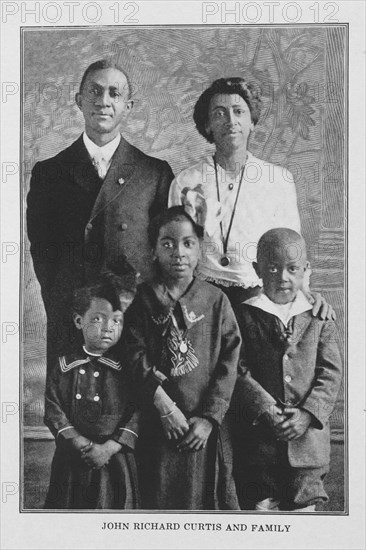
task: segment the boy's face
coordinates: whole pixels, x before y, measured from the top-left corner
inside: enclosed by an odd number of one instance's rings
[[[302,286],[305,272],[308,266],[306,256],[306,252],[300,242],[289,245],[271,247],[267,254],[262,256],[258,263],[253,264],[258,276],[262,278],[263,282],[264,293],[274,302],[278,304],[285,304],[294,300],[298,291]]]
[[[189,220],[176,220],[168,223],[160,228],[159,234],[156,246],[154,251],[154,255],[158,262],[164,278],[171,281],[178,281],[184,279],[188,280],[193,277],[193,272],[198,262],[200,251],[200,241],[196,234],[192,225]]]
[[[121,335],[123,324],[123,313],[119,310],[113,311],[112,305],[107,300],[100,298],[94,298],[91,303],[88,310],[82,315],[74,313],[74,322],[77,328],[83,332],[85,346],[88,351],[92,353],[101,354],[105,352],[111,347],[117,343]]]

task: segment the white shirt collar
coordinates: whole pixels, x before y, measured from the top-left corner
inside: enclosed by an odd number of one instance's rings
[[[258,295],[245,301],[244,303],[258,308],[279,318],[286,327],[291,318],[299,314],[312,309],[312,305],[307,301],[301,290],[299,290],[296,295],[295,300],[287,304],[277,304],[272,301],[262,292]]]
[[[115,152],[118,147],[121,140],[121,135],[119,134],[111,141],[105,145],[101,147],[97,146],[87,135],[84,130],[83,137],[84,144],[91,158],[94,158],[96,153],[101,154],[106,162],[109,163]]]

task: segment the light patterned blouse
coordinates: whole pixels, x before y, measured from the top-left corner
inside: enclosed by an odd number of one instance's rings
[[[236,174],[224,170],[219,164],[215,164],[211,156],[184,170],[173,180],[169,194],[169,206],[183,204],[196,222],[203,224],[205,229],[201,260],[197,270],[197,276],[202,279],[226,286],[242,286],[246,288],[262,285],[252,266],[252,262],[256,260],[256,251],[258,240],[266,231],[278,227],[287,227],[300,233],[300,219],[297,204],[296,190],[292,175],[287,169],[261,160],[249,153],[244,171]],[[223,243],[226,239],[236,199],[237,202],[226,250]],[[229,259],[228,265],[222,265],[223,255]]]

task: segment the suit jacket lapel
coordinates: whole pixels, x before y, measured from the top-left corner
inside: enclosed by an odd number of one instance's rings
[[[296,343],[301,340],[303,334],[311,322],[312,318],[309,314],[309,310],[299,314],[294,317],[293,322],[293,332],[289,339],[287,340],[290,345],[292,342]]]
[[[102,181],[99,177],[93,165],[87,150],[84,144],[82,134],[78,139],[69,149],[68,162],[70,163],[71,171],[70,175],[78,185],[87,191],[95,194],[100,188]]]
[[[111,165],[101,187],[97,197],[90,217],[90,221],[94,219],[99,213],[105,209],[107,205],[114,201],[131,181],[137,166],[138,156],[138,150],[133,147],[121,136],[121,141],[115,153],[112,158]]]

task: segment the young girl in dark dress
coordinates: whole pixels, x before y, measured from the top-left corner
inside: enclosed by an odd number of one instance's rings
[[[121,335],[123,324],[123,311],[133,299],[134,289],[126,289],[126,283],[115,276],[91,287],[81,289],[75,293],[74,306],[74,324],[82,332],[84,343],[74,353],[60,357],[48,373],[45,398],[45,423],[56,438],[56,449],[52,464],[50,485],[45,505],[47,509],[133,509],[139,507],[136,465],[133,451],[137,440],[138,412],[135,408],[124,366],[114,348]]]
[[[149,237],[157,269],[156,278],[149,284],[144,283],[139,286],[136,297],[127,314],[125,338],[128,352],[128,360],[136,382],[142,390],[144,405],[137,456],[143,508],[171,510],[239,509],[231,472],[232,462],[230,440],[225,416],[237,376],[237,364],[241,340],[236,320],[227,297],[220,290],[208,283],[194,278],[193,274],[199,258],[202,230],[181,207],[174,207],[165,211],[152,221],[149,228]]]

